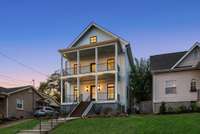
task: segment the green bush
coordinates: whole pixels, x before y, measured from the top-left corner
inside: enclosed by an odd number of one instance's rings
[[[176,112],[174,110],[173,108],[169,106],[167,110],[167,113],[171,114]]]
[[[196,103],[197,102],[191,102],[191,106],[189,107],[191,107],[191,111],[194,112],[198,112],[198,107]]]
[[[160,112],[159,110],[160,114],[165,114],[166,113],[166,109],[165,102],[162,102],[160,108]]]
[[[185,105],[181,105],[180,108],[181,111],[179,112],[184,113],[190,112],[189,111]]]

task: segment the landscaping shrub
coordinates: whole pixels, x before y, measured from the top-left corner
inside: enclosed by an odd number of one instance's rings
[[[196,103],[197,102],[191,102],[191,106],[190,107],[192,112],[198,112],[198,107]]]
[[[188,113],[189,111],[185,105],[181,105],[180,108],[180,113]]]
[[[159,110],[160,114],[165,114],[166,113],[166,109],[165,102],[162,102],[160,108],[160,112]]]
[[[112,108],[108,107],[104,109],[103,109],[101,113],[101,114],[108,115],[112,114],[113,111]]]
[[[173,108],[169,106],[167,110],[167,113],[170,114],[175,113],[174,109]]]
[[[200,112],[200,104],[197,104],[197,102],[192,102],[194,103],[191,103],[192,110],[195,112]]]

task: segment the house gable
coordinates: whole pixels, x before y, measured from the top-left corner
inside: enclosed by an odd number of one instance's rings
[[[73,45],[76,46],[82,46],[88,44],[90,44],[90,37],[96,36],[97,38],[97,42],[101,42],[103,41],[115,39],[115,38],[108,34],[107,34],[101,30],[93,26],[94,27],[90,27],[92,28],[90,29],[82,36],[78,42]]]
[[[119,39],[122,44],[129,44],[129,43],[120,37],[114,34],[103,28],[95,23],[91,23],[77,38],[73,41],[69,47],[69,48],[74,47],[81,46],[85,45],[90,44],[90,37],[96,36],[97,38],[97,42],[101,42],[115,39]]]
[[[180,63],[177,67],[180,67],[178,68],[183,67],[195,67],[198,63],[200,60],[200,50],[199,46],[197,46],[191,51],[191,53],[187,55],[189,56],[186,56],[184,60],[181,62]]]
[[[200,46],[199,48],[200,44],[197,42],[196,42],[183,57],[170,69],[172,69],[184,67],[196,67],[197,65],[200,61]]]

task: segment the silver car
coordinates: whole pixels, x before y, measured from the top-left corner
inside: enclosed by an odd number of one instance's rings
[[[53,108],[52,107],[44,106],[42,107],[38,107],[34,113],[34,116],[38,117],[45,116],[58,116],[59,113]]]

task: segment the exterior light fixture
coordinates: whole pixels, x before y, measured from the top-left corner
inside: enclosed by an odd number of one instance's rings
[[[89,90],[87,85],[86,88],[86,92],[90,91]]]
[[[98,85],[98,91],[100,91],[100,85]]]

